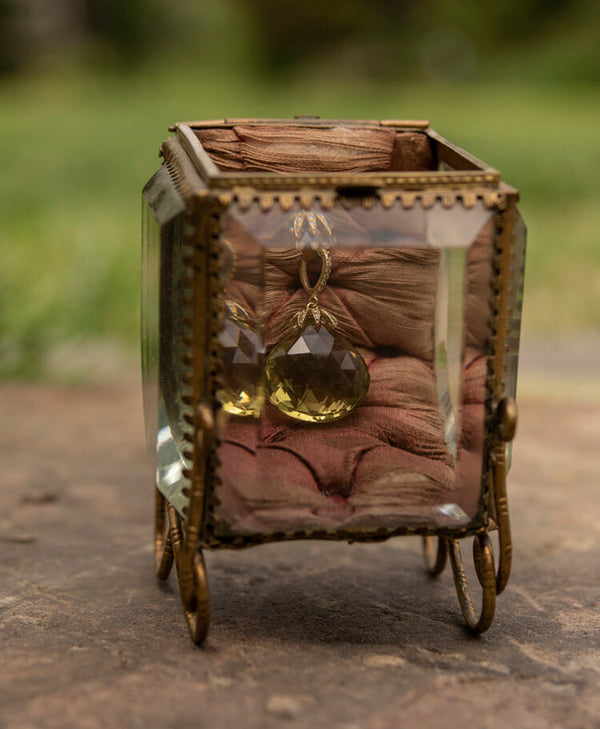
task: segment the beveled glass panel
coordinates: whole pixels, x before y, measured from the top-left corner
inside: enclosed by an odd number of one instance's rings
[[[179,215],[161,227],[160,328],[159,365],[158,430],[156,444],[156,469],[157,485],[163,494],[178,510],[182,511],[187,502],[182,490],[188,483],[182,472],[191,466],[184,454],[188,449],[184,436],[192,430],[184,418],[189,409],[182,400],[191,390],[184,382],[183,358],[185,353],[183,341],[184,333],[184,311],[183,302],[186,292],[183,285],[184,272],[183,259],[183,215]]]
[[[465,261],[466,249],[458,248],[441,248],[438,271],[437,300],[434,329],[435,346],[434,367],[438,403],[443,420],[444,440],[451,456],[456,461],[458,450],[458,408],[461,401],[463,345],[463,309]]]
[[[478,511],[481,496],[486,362],[493,226],[491,213],[480,203],[469,209],[459,206],[403,209],[399,203],[387,210],[380,206],[283,211],[277,207],[266,213],[255,206],[243,211],[233,207],[225,220],[222,247],[223,265],[232,262],[223,284],[226,304],[221,341],[223,346],[224,392],[216,514],[218,535],[224,536],[324,530],[360,531],[381,528],[460,526],[470,523]],[[231,397],[237,391],[241,402],[232,406]]]
[[[510,270],[509,299],[508,304],[510,308],[509,329],[505,369],[504,386],[505,395],[516,398],[518,360],[523,299],[526,236],[527,230],[521,215],[516,211],[517,221],[514,236],[513,253]]]
[[[510,270],[510,278],[508,304],[510,311],[506,355],[504,373],[504,396],[516,398],[518,364],[522,310],[523,302],[524,274],[527,229],[521,216],[517,210],[517,217]],[[512,460],[513,442],[509,441],[506,445],[506,454],[507,470],[510,470]]]
[[[183,469],[189,465],[183,454],[185,447],[184,434],[189,428],[184,419],[185,409],[182,398],[187,390],[183,382],[183,279],[183,202],[175,190],[167,170],[163,166],[143,189],[143,214],[142,349],[142,366],[147,445],[156,465],[156,485],[170,502],[181,511],[185,505]]]
[[[153,457],[158,427],[157,422],[158,398],[159,322],[159,278],[160,256],[160,226],[147,200],[142,198],[142,253],[141,354],[146,443],[149,452]]]

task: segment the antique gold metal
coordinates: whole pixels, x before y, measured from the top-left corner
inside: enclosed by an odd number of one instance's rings
[[[155,547],[154,551],[155,569],[157,577],[162,580],[168,579],[173,563],[174,558],[169,517],[167,511],[167,503],[165,498],[157,487],[155,493]]]
[[[432,577],[436,577],[444,571],[448,557],[448,541],[446,537],[441,535],[437,537],[427,535],[423,537],[423,554],[427,570]],[[437,545],[434,544],[437,538]]]
[[[299,270],[299,276],[302,286],[309,297],[305,309],[293,316],[292,323],[297,328],[302,328],[307,320],[311,317],[316,325],[320,325],[322,317],[334,329],[337,325],[337,321],[333,315],[319,307],[318,296],[325,288],[331,271],[331,258],[329,252],[324,248],[320,248],[313,251],[303,251],[300,259]],[[307,262],[308,257],[320,259],[321,269],[316,283],[312,286],[308,277]]]
[[[473,556],[477,577],[482,589],[482,602],[480,611],[478,615],[473,603],[468,585],[461,554],[459,539],[449,538],[450,559],[452,566],[457,593],[462,613],[469,628],[473,633],[478,634],[485,632],[491,625],[495,613],[496,585],[492,544],[487,534],[484,530],[475,536],[473,542]]]
[[[312,255],[321,258],[321,269],[317,282],[313,285],[310,284],[307,271],[307,255],[302,256],[300,262],[300,270],[299,274],[302,285],[309,297],[318,296],[324,289],[327,283],[331,269],[331,259],[329,254],[326,249],[317,249]]]
[[[516,432],[517,420],[517,408],[514,399],[510,397],[504,397],[498,404],[496,411],[496,428],[498,436],[502,441],[509,442],[513,440]]]
[[[440,172],[367,172],[356,174],[240,174],[220,171],[203,147],[193,130],[212,127],[229,128],[241,122],[262,125],[274,120],[237,120],[179,123],[170,129],[176,133],[162,145],[161,153],[174,185],[185,199],[185,276],[183,382],[187,394],[183,395],[190,432],[185,435],[190,466],[186,471],[188,504],[183,520],[157,489],[155,499],[155,574],[164,581],[175,563],[185,617],[192,640],[200,644],[206,637],[210,620],[208,584],[202,549],[220,547],[238,548],[269,541],[311,538],[372,542],[403,534],[421,534],[426,565],[431,576],[441,575],[449,556],[461,610],[470,630],[477,634],[489,629],[494,616],[496,596],[504,590],[510,576],[512,549],[506,486],[506,444],[514,437],[517,410],[513,399],[504,397],[503,382],[510,310],[509,278],[518,192],[500,181],[500,174],[430,130],[426,121],[366,121],[342,123],[425,132],[438,147]],[[222,380],[218,338],[224,297],[219,258],[222,212],[234,201],[242,211],[255,202],[265,212],[276,206],[286,212],[296,205],[308,211],[315,202],[327,211],[336,201],[369,209],[377,200],[385,210],[398,203],[406,210],[418,203],[426,210],[438,202],[445,208],[460,206],[469,209],[479,202],[494,213],[495,234],[490,301],[485,441],[480,513],[471,525],[446,531],[411,526],[356,531],[282,532],[275,535],[218,536],[215,529],[215,486],[219,484],[218,431],[213,405]],[[473,604],[462,560],[460,541],[473,536],[473,559],[482,594],[480,611]],[[327,281],[326,264],[315,286],[309,284],[305,258],[301,260],[302,285],[316,297]],[[336,124],[332,120],[301,119],[276,122],[280,124],[321,127]],[[496,567],[489,532],[498,529],[499,553]],[[365,192],[348,196],[352,190]]]

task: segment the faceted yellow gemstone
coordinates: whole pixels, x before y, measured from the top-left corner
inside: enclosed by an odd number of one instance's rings
[[[308,325],[299,332],[295,332],[280,343],[268,356],[265,365],[266,388],[271,403],[292,418],[313,422],[326,422],[345,417],[359,405],[369,387],[369,375],[367,367],[361,356],[344,337],[329,331],[323,324],[319,327]]]
[[[264,398],[262,383],[262,354],[263,350],[259,334],[256,330],[250,317],[244,308],[228,300],[226,304],[226,312],[223,323],[223,328],[219,335],[223,368],[223,387],[216,393],[224,410],[231,414],[241,416],[257,416],[261,413]]]

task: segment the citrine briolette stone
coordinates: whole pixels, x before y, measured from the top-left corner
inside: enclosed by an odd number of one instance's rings
[[[219,338],[223,368],[223,386],[217,391],[217,396],[226,412],[230,414],[244,417],[253,416],[258,417],[262,409],[264,399],[262,383],[262,356],[263,350],[260,336],[248,312],[241,306],[232,301],[227,301],[225,305],[226,312]]]
[[[359,405],[368,390],[370,378],[366,364],[355,348],[342,336],[331,331],[325,326],[307,325],[300,332],[296,331],[279,343],[268,355],[265,365],[266,387],[270,402],[290,417],[308,422],[329,422],[345,417]]]

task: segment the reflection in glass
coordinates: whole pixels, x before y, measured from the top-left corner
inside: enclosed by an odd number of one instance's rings
[[[222,378],[223,384],[217,392],[217,397],[226,413],[243,417],[260,415],[264,397],[262,383],[262,354],[263,350],[260,336],[251,314],[241,305],[232,300],[226,300],[224,306],[223,328],[219,335],[223,368]]]
[[[169,420],[162,393],[159,398],[158,415],[158,428],[156,440],[156,485],[168,501],[182,514],[188,500],[183,491],[187,482],[183,471],[191,466],[189,462],[184,456],[185,444],[182,438],[182,428],[172,427],[177,421]]]
[[[186,407],[182,399],[190,390],[183,382],[183,313],[181,302],[183,287],[183,204],[175,190],[165,168],[161,168],[144,189],[143,215],[142,360],[147,445],[154,458],[156,469],[156,484],[165,497],[181,512],[188,501],[183,492],[186,482],[183,472],[191,464],[185,459],[186,445],[185,437],[191,428],[185,421]]]
[[[146,443],[149,453],[154,456],[157,428],[158,392],[159,308],[160,227],[147,200],[142,198],[142,275],[143,279],[141,309],[141,352]]]
[[[513,257],[511,262],[509,296],[510,317],[508,331],[504,385],[504,394],[509,397],[516,398],[517,382],[518,358],[520,339],[521,320],[523,301],[524,277],[526,238],[527,229],[521,215],[517,212],[517,223],[515,231],[515,241]],[[513,441],[509,441],[505,445],[507,470],[510,470],[512,461]]]
[[[439,407],[443,418],[444,440],[451,456],[455,462],[458,450],[458,413],[462,375],[463,343],[463,324],[465,248],[443,249],[440,253],[437,290],[437,301],[435,321],[435,349],[434,368]]]

